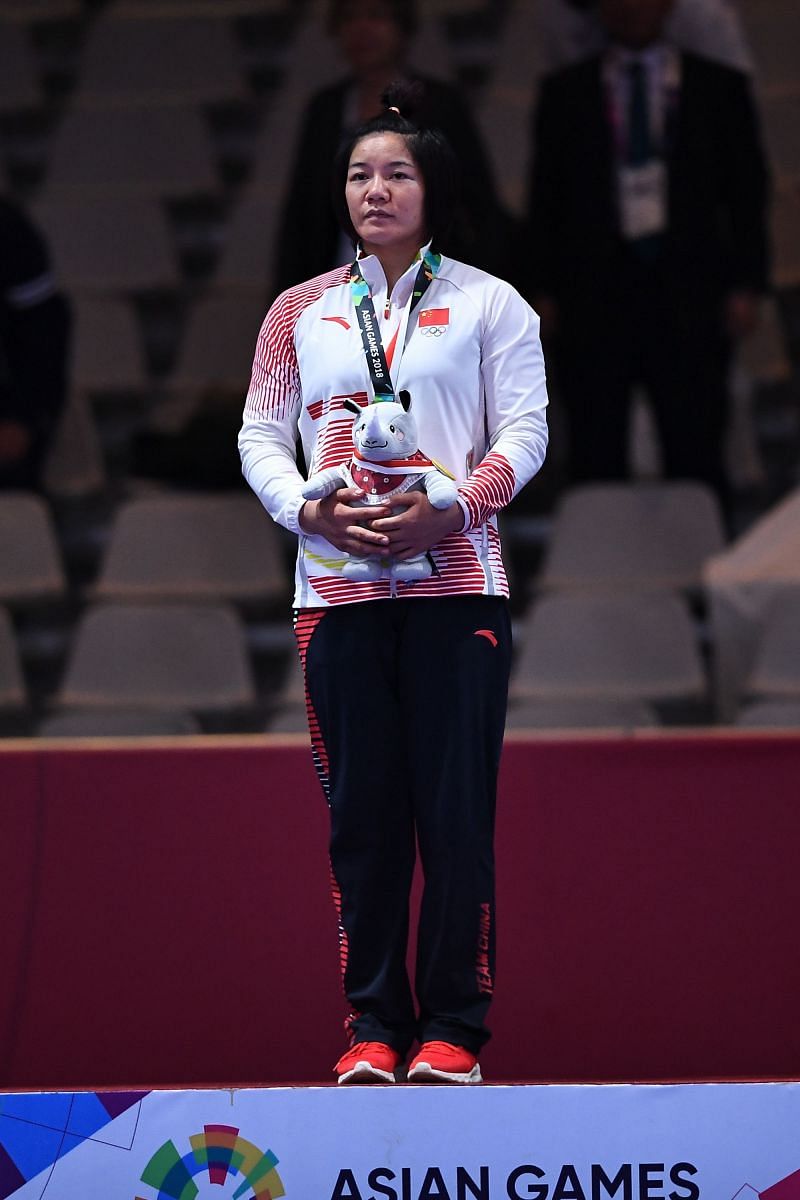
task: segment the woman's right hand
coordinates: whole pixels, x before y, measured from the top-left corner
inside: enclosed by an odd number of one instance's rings
[[[390,507],[385,505],[365,507],[357,503],[365,494],[362,489],[353,487],[342,487],[323,499],[306,501],[300,510],[299,523],[305,533],[323,537],[334,546],[345,553],[356,557],[377,556],[385,552],[389,542],[388,536],[375,531],[367,525],[361,523],[369,512],[369,521],[390,515]]]

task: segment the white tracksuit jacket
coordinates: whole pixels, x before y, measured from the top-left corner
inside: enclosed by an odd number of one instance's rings
[[[405,388],[410,393],[422,451],[450,471],[457,480],[465,527],[431,548],[435,571],[430,579],[409,584],[393,581],[388,563],[381,579],[371,582],[348,582],[341,573],[343,554],[322,537],[306,535],[299,526],[303,479],[296,467],[295,447],[298,430],[309,473],[347,461],[351,455],[353,414],[341,406],[348,396],[363,404],[374,397],[350,292],[348,265],[283,292],[269,309],[258,339],[239,441],[244,475],[273,519],[299,536],[294,605],[301,608],[400,596],[414,597],[462,594],[508,595],[508,586],[502,562],[495,515],[542,466],[547,443],[545,371],[536,313],[508,283],[447,257],[415,310],[409,315],[410,297],[419,262],[412,264],[387,297],[387,282],[377,257],[360,258],[361,271],[370,288],[396,393]]]

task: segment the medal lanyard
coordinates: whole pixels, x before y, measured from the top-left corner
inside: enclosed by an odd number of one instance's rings
[[[374,305],[369,287],[362,273],[357,259],[352,263],[350,283],[352,299],[361,334],[363,347],[376,401],[394,399],[394,390],[390,375],[389,366],[378,326]],[[409,310],[409,317],[435,277],[441,262],[441,256],[427,248],[424,253],[414,282]]]

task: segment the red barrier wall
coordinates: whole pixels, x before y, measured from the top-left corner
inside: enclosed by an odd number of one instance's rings
[[[263,1083],[325,1080],[344,1043],[334,917],[327,883],[326,812],[304,743],[263,739],[202,739],[99,747],[15,743],[0,749],[2,921],[0,925],[0,1087],[27,1088]],[[503,760],[498,826],[498,966],[492,1040],[481,1059],[491,1080],[619,1080],[800,1077],[800,959],[796,947],[800,899],[800,737],[654,734],[631,737],[509,739]]]

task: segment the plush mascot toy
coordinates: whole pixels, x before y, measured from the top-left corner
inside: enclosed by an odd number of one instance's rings
[[[398,402],[385,400],[374,402],[363,408],[351,400],[344,400],[344,406],[355,413],[353,432],[354,453],[348,462],[311,475],[301,491],[305,499],[320,499],[345,486],[360,488],[365,494],[359,503],[367,507],[390,503],[393,497],[414,490],[424,489],[433,507],[444,510],[457,499],[457,489],[453,480],[418,449],[418,436],[409,393],[401,390]],[[380,578],[386,563],[377,557],[350,557],[341,569],[344,577],[356,581],[370,581]],[[433,569],[429,556],[422,554],[411,559],[390,562],[393,578],[406,582],[429,578]]]

